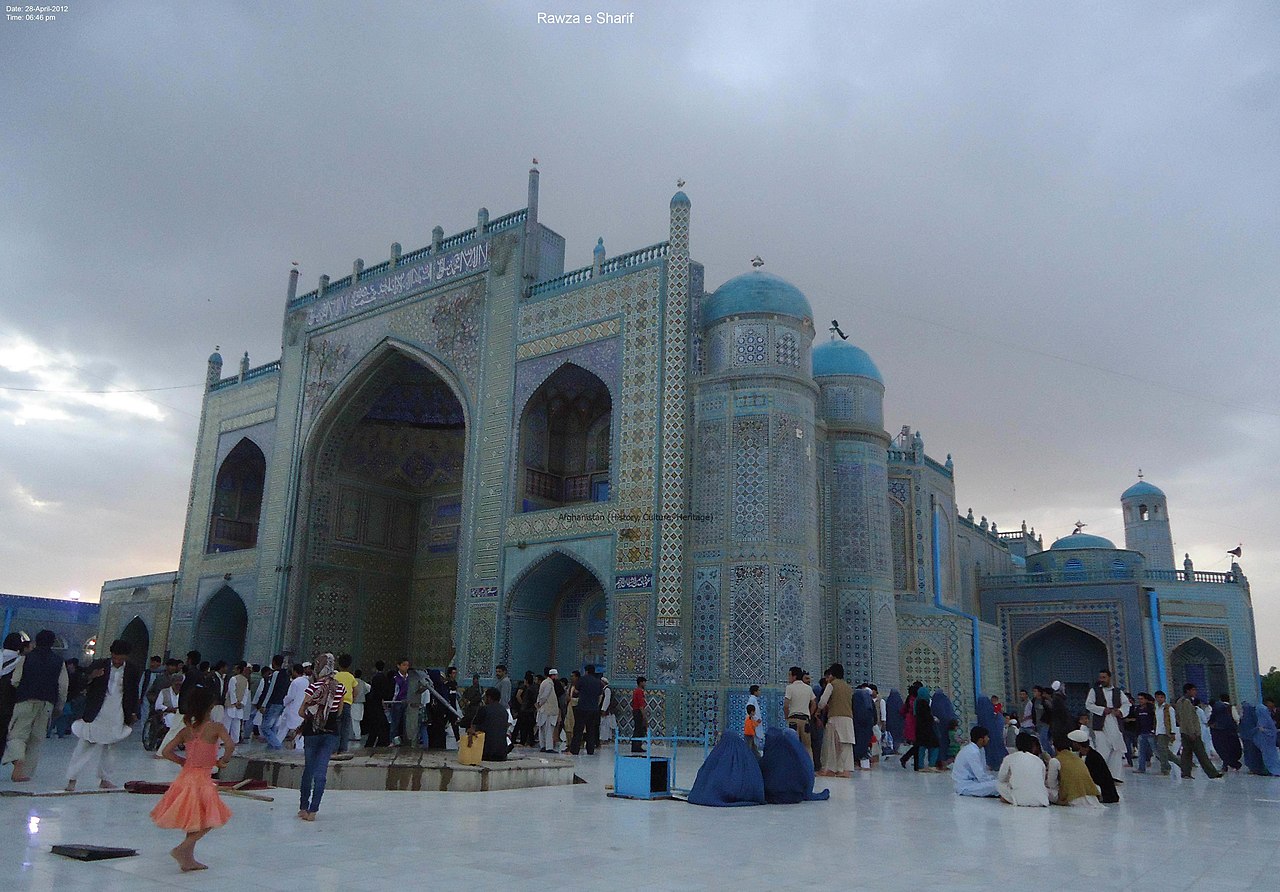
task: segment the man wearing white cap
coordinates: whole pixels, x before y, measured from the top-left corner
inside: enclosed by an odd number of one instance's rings
[[[550,667],[539,687],[536,699],[536,721],[539,737],[540,753],[555,752],[554,733],[559,716],[559,706],[556,694],[555,683],[558,676],[558,670]]]
[[[1122,759],[1125,749],[1123,734],[1120,723],[1130,712],[1132,704],[1127,694],[1120,688],[1112,685],[1110,670],[1103,669],[1098,674],[1098,681],[1086,697],[1085,707],[1092,715],[1092,723],[1097,751],[1105,760],[1113,778],[1120,782]]]

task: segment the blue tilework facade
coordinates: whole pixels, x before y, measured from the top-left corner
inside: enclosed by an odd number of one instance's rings
[[[126,605],[125,585],[104,587],[104,636],[133,615],[162,617],[171,651],[199,644],[203,611],[225,584],[246,607],[245,656],[347,649],[364,665],[401,657],[492,678],[495,663],[519,659],[511,673],[599,661],[622,697],[640,674],[648,677],[654,730],[739,730],[748,686],[760,683],[767,719],[778,722],[787,668],[798,664],[816,675],[837,659],[853,681],[874,680],[883,692],[918,679],[948,692],[966,718],[978,689],[1008,697],[1027,684],[1028,640],[1051,656],[1033,665],[1075,671],[1103,652],[1129,687],[1173,684],[1170,672],[1215,672],[1244,697],[1256,668],[1253,622],[1244,574],[1186,574],[1161,566],[1153,579],[1140,548],[1093,553],[1044,550],[1032,535],[1003,533],[956,510],[953,462],[930,458],[919,431],[885,432],[883,378],[867,356],[819,336],[803,295],[772,276],[734,278],[736,298],[705,317],[704,268],[691,258],[691,203],[681,192],[672,199],[664,241],[612,258],[600,246],[590,267],[564,272],[564,240],[538,220],[538,174],[531,171],[528,207],[492,220],[481,210],[475,227],[367,266],[299,297],[291,283],[279,361],[226,380],[211,356],[181,564],[170,589]],[[246,436],[267,444],[259,541],[244,549],[207,554],[213,483],[230,444]],[[1167,539],[1136,526],[1128,535],[1139,545]],[[1162,605],[1153,627],[1149,589]]]

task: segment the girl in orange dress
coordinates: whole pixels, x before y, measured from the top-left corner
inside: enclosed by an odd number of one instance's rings
[[[191,691],[184,720],[184,726],[162,752],[161,756],[182,766],[180,774],[151,813],[152,820],[159,828],[184,830],[186,837],[170,853],[184,872],[207,869],[207,865],[194,860],[194,845],[211,829],[225,824],[232,813],[220,797],[211,775],[213,768],[227,765],[234,750],[234,744],[223,725],[208,719],[217,697],[212,689],[200,687]],[[186,759],[176,756],[177,748],[186,744]],[[223,758],[217,758],[219,742],[223,745]]]

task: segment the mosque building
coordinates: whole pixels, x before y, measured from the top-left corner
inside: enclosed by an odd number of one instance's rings
[[[1005,534],[956,511],[953,462],[928,456],[919,431],[885,432],[884,379],[871,357],[833,328],[818,333],[806,295],[759,266],[706,291],[703,266],[690,258],[690,199],[675,193],[666,240],[613,258],[599,241],[590,267],[564,272],[565,240],[538,218],[538,171],[533,169],[525,208],[494,219],[481,209],[474,227],[406,253],[393,243],[389,258],[298,293],[298,272],[290,273],[279,360],[251,368],[247,354],[229,377],[218,352],[210,356],[179,567],[175,574],[110,581],[103,588],[101,636],[144,625],[153,652],[199,649],[210,660],[347,650],[362,665],[401,659],[490,677],[500,662],[516,673],[597,664],[623,692],[647,675],[655,728],[740,728],[749,685],[762,684],[768,718],[781,720],[781,689],[793,664],[817,673],[832,660],[886,692],[917,679],[948,692],[970,716],[977,692],[1002,694],[1055,678],[1080,686],[1110,663],[1131,689],[1169,687],[1188,676],[1235,697],[1257,695],[1257,666],[1248,585],[1242,573],[1208,574],[1174,568],[1166,497],[1145,481],[1125,492],[1126,548],[1080,533],[1042,550],[1032,530]]]

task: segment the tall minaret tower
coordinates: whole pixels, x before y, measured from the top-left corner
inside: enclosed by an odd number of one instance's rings
[[[1125,530],[1125,544],[1128,549],[1142,553],[1145,557],[1147,569],[1173,571],[1175,567],[1171,530],[1167,508],[1167,499],[1163,491],[1143,479],[1139,469],[1139,480],[1122,494],[1121,499]]]

